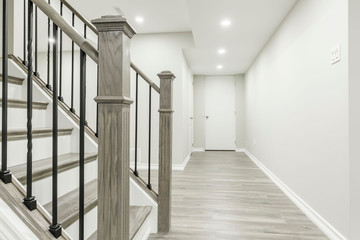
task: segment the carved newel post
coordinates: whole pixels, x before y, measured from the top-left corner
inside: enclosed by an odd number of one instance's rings
[[[171,195],[172,173],[172,142],[173,108],[173,81],[176,77],[169,71],[164,71],[157,75],[160,77],[160,107],[159,111],[160,115],[159,126],[159,181],[158,204],[158,232],[169,232],[171,225]]]
[[[130,146],[129,142],[130,136],[130,106],[133,101],[130,98],[130,40],[135,33],[124,17],[120,16],[106,16],[92,21],[99,33],[99,60],[98,64],[99,70],[99,86],[98,95],[95,99],[98,104],[98,197],[98,222],[97,239],[105,240],[129,240],[129,170]]]

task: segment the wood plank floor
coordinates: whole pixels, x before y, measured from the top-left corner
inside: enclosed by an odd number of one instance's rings
[[[170,232],[166,234],[152,234],[148,239],[175,239],[200,240],[205,239],[268,240],[323,240],[328,239],[267,177],[245,154],[232,152],[206,152],[202,153],[193,153],[190,161],[184,171],[173,171],[173,180],[172,227]],[[156,182],[152,181],[155,189]]]

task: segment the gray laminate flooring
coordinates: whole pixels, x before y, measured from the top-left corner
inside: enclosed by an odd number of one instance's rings
[[[328,239],[284,194],[245,154],[232,152],[205,152],[201,153],[193,153],[190,161],[184,171],[173,171],[173,181],[172,226],[171,231],[166,234],[152,234],[148,239],[167,239],[206,240],[221,239],[248,240],[323,240]],[[152,186],[156,185],[154,180]]]

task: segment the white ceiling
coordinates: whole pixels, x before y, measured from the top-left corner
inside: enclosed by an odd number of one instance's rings
[[[196,48],[184,49],[184,53],[191,67],[194,74],[203,75],[231,75],[245,72],[291,9],[297,0],[171,0],[108,0],[104,1],[92,0],[67,0],[90,20],[105,15],[123,13],[138,33],[179,32],[192,31]],[[223,19],[229,19],[232,23],[229,27],[225,28],[220,24]],[[225,48],[227,52],[223,56],[217,53],[218,48]],[[143,17],[144,21],[141,25],[134,20],[139,16]],[[216,68],[219,64],[224,66],[221,70]],[[84,10],[83,6],[90,6]]]

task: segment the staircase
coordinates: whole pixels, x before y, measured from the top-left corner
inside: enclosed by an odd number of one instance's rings
[[[58,167],[59,179],[66,178],[67,180],[60,181],[59,188],[64,190],[59,190],[58,207],[61,210],[58,215],[59,221],[71,238],[76,239],[79,213],[79,190],[77,181],[79,164],[79,153],[71,152],[70,146],[72,141],[76,141],[76,137],[72,136],[74,128],[59,128],[59,142],[63,147],[59,148]],[[51,151],[44,151],[45,148],[51,150],[51,145],[52,129],[46,122],[46,115],[50,113],[48,107],[52,102],[40,101],[33,101],[33,106],[34,112],[32,137],[34,138],[34,147],[32,169],[32,174],[33,188],[39,204],[42,204],[46,211],[51,215],[52,209],[51,193],[48,186],[51,186],[52,168],[52,162]],[[9,89],[8,110],[8,116],[10,120],[8,126],[8,156],[12,161],[9,162],[9,168],[15,178],[25,187],[27,174],[26,153],[27,136],[26,123],[26,118],[27,101],[21,99],[21,92],[27,89],[24,83],[24,78],[9,75]],[[85,221],[93,227],[92,230],[96,229],[96,222],[90,219],[96,217],[97,197],[97,180],[96,178],[97,152],[85,153],[85,165],[88,180],[85,185]],[[152,209],[152,206],[130,206],[130,239],[142,239],[143,236],[136,236],[142,225],[147,219]],[[96,231],[90,231],[87,235],[86,239],[97,239]],[[41,146],[41,149],[37,150],[37,146]],[[9,64],[15,64],[13,60]],[[39,94],[47,94],[39,91]],[[19,70],[17,75],[21,74]]]
[[[2,28],[5,37],[2,46],[3,53],[0,90],[3,94],[0,100],[2,109],[1,113],[2,125],[0,141],[2,146],[0,196],[13,211],[39,239],[147,239],[150,233],[167,232],[170,228],[171,206],[172,104],[172,84],[174,76],[171,72],[165,71],[159,74],[160,88],[130,61],[128,53],[129,41],[134,33],[124,18],[111,16],[95,20],[93,25],[69,4],[65,0],[61,0],[60,11],[55,10],[52,6],[43,0],[30,0],[28,4],[24,19],[27,23],[28,33],[33,33],[33,22],[34,7],[46,14],[53,23],[52,31],[55,39],[52,44],[52,88],[49,75],[43,80],[37,73],[37,51],[33,49],[33,34],[28,34],[24,39],[24,54],[23,59],[7,53],[7,28]],[[136,73],[135,128],[138,124],[138,81],[141,77],[149,86],[149,106],[151,110],[151,91],[160,94],[159,149],[159,173],[158,194],[153,190],[150,181],[151,160],[149,156],[148,183],[140,177],[137,168],[137,143],[135,143],[135,167],[130,170],[129,111],[132,101],[130,97],[130,68]],[[58,80],[58,66],[61,70],[62,49],[60,36],[60,52],[57,51],[59,30],[80,47],[80,105],[75,114],[72,95],[71,103],[64,101],[61,92],[63,79]],[[96,123],[94,130],[86,124],[86,62],[87,56],[99,66],[98,94],[94,97],[98,105]],[[62,17],[62,7],[66,7],[72,12],[73,22],[75,16],[84,23],[84,36],[80,35],[76,29]],[[91,29],[99,38],[99,50],[95,49],[92,43],[86,39],[86,29]],[[3,15],[7,16],[7,0],[3,0]],[[3,26],[8,26],[6,16],[3,20]],[[149,110],[149,130],[151,127],[151,114]],[[26,51],[34,54],[26,55]],[[137,129],[135,135],[135,142],[137,138]]]

